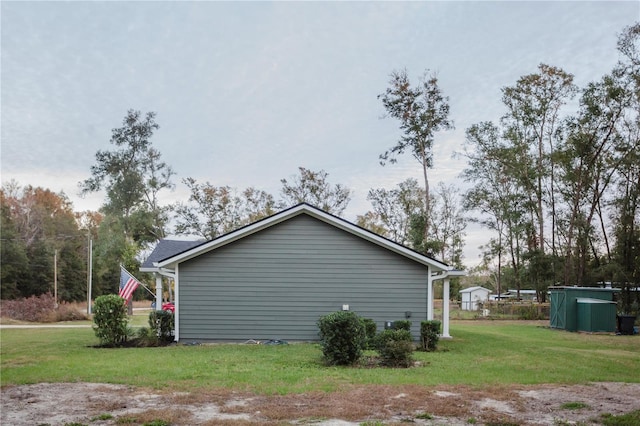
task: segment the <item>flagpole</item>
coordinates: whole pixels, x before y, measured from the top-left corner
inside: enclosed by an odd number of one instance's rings
[[[143,286],[151,295],[155,297],[155,293],[154,293],[143,283],[139,280],[132,274],[121,264],[120,266],[122,270],[123,270],[128,274],[139,282],[139,284]]]

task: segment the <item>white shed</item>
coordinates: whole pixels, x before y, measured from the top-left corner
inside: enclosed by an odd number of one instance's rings
[[[484,302],[488,300],[489,295],[491,292],[490,290],[480,286],[476,286],[460,290],[461,298],[461,310],[467,310],[474,311],[479,309],[478,303]]]

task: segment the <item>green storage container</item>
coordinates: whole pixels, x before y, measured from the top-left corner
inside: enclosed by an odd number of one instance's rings
[[[577,327],[578,331],[597,332],[616,332],[616,302],[598,299],[588,298],[577,298],[577,316],[578,314]]]
[[[603,331],[615,331],[616,317],[616,303],[613,295],[621,290],[608,288],[557,286],[559,287],[549,287],[550,311],[550,327],[572,331],[586,331],[590,332]],[[582,300],[579,304],[578,299]]]

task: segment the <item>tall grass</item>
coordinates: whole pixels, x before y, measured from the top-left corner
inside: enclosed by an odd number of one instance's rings
[[[218,387],[268,394],[281,394],[314,391],[333,391],[345,384],[418,384],[422,385],[463,384],[476,386],[490,384],[579,383],[599,381],[640,382],[640,337],[579,334],[545,328],[530,323],[478,322],[453,322],[451,329],[454,340],[442,340],[436,352],[414,354],[419,366],[407,369],[332,367],[323,366],[321,349],[318,344],[308,343],[277,346],[228,344],[190,346],[182,345],[159,348],[104,349],[93,347],[98,343],[91,329],[4,329],[0,331],[1,385],[43,382],[73,382],[78,381],[115,383],[181,390],[209,387]]]

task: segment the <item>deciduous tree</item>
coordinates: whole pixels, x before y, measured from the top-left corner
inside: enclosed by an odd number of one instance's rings
[[[432,235],[431,240],[437,244],[437,251],[439,258],[446,263],[459,268],[463,268],[462,261],[466,223],[466,219],[463,214],[461,202],[459,195],[459,191],[454,185],[446,185],[440,181],[437,187],[433,200],[431,213]]]
[[[393,240],[401,244],[409,244],[411,236],[411,219],[415,216],[424,217],[424,195],[423,190],[415,179],[410,178],[398,184],[396,188],[389,190],[382,188],[370,189],[368,193],[367,198],[371,203],[373,211],[368,213],[369,222],[362,222],[370,229],[374,231],[379,228],[384,230],[384,235]],[[371,220],[375,218],[375,222]]]
[[[175,232],[179,234],[195,235],[208,239],[213,239],[223,234],[270,215],[274,213],[275,202],[272,196],[264,191],[250,187],[239,193],[234,188],[227,186],[215,186],[208,182],[201,184],[192,178],[188,178],[183,181],[191,191],[189,203],[178,203],[176,210],[176,221]]]
[[[426,70],[416,86],[412,86],[406,70],[392,72],[388,87],[384,93],[379,95],[388,116],[399,120],[402,135],[395,146],[380,155],[381,164],[385,166],[386,162],[395,163],[398,156],[408,151],[421,164],[424,181],[424,241],[428,240],[429,230],[430,198],[430,188],[427,170],[433,166],[433,142],[438,131],[453,129],[453,123],[449,118],[449,107],[448,98],[443,95],[438,83],[437,75]]]
[[[515,155],[512,160],[517,161],[512,170],[518,172],[512,176],[518,179],[529,199],[529,209],[537,230],[537,238],[533,241],[536,249],[545,252],[545,220],[547,216],[545,209],[548,205],[552,212],[551,217],[555,219],[555,168],[553,159],[554,143],[557,137],[560,109],[575,93],[577,89],[573,83],[573,76],[559,68],[540,63],[537,73],[526,75],[518,79],[515,85],[503,88],[503,102],[508,112],[502,119],[505,139],[509,141]],[[555,223],[551,226],[552,234],[550,245],[555,251]]]
[[[54,291],[54,256],[57,261],[57,278],[60,300],[82,300],[85,294],[86,262],[86,238],[80,231],[76,222],[71,203],[63,193],[56,194],[47,189],[29,186],[22,188],[14,182],[4,186],[1,192],[2,212],[1,232],[2,236],[2,260],[1,264],[3,292],[2,297],[28,297]]]
[[[112,129],[111,143],[115,148],[111,150],[99,150],[96,154],[96,163],[91,168],[91,177],[80,183],[81,190],[84,194],[104,189],[106,193],[106,200],[102,207],[104,213],[122,220],[122,228],[127,238],[131,238],[140,243],[153,242],[165,237],[168,218],[168,207],[160,205],[158,198],[160,191],[174,188],[171,179],[174,173],[171,167],[161,159],[161,153],[152,146],[151,138],[159,126],[155,120],[156,112],[148,112],[144,117],[140,111],[129,110],[123,121],[122,127]]]
[[[325,211],[332,214],[339,215],[345,210],[351,199],[351,190],[340,184],[331,185],[328,181],[328,173],[323,170],[316,172],[299,166],[299,175],[293,176],[288,180],[285,178],[281,179],[282,188],[280,206],[284,208],[304,202],[308,203]]]

